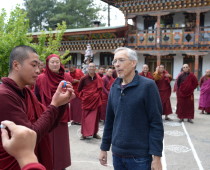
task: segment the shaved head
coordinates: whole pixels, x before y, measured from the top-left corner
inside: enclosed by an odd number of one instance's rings
[[[182,67],[184,72],[189,72],[190,70],[189,65],[188,64],[184,64],[183,67]]]
[[[210,74],[210,69],[207,69],[206,72],[206,74],[209,78]]]
[[[145,74],[146,73],[149,71],[149,68],[147,64],[144,64],[142,68],[142,70]]]
[[[11,71],[12,71],[12,67],[13,63],[15,60],[21,64],[22,64],[25,59],[29,58],[29,54],[32,53],[33,53],[37,54],[36,50],[29,46],[21,45],[23,46],[16,46],[12,51],[10,54],[9,69]]]

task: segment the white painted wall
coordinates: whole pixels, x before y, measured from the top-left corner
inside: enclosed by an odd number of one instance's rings
[[[210,18],[209,20],[210,16],[210,11],[206,13],[205,12],[204,22],[204,26],[210,26]],[[209,35],[208,34],[204,34],[204,37],[208,38],[207,37],[209,38]],[[205,31],[210,31],[210,28],[205,28]]]
[[[137,16],[137,21],[136,19],[137,24],[136,22],[137,26],[137,29],[140,30],[144,30],[144,20],[143,16]]]
[[[138,62],[136,70],[139,72],[143,71],[142,70],[143,64],[145,64],[145,56],[143,56],[143,54],[136,53],[138,54]]]
[[[206,70],[209,69],[210,69],[210,54],[209,54],[205,56],[203,56],[203,62],[202,71],[202,75],[204,75]]]
[[[174,60],[173,75],[173,79],[176,79],[178,75],[179,74],[183,64],[183,58],[182,54],[176,54],[178,55],[174,56]]]
[[[205,12],[204,22],[204,26],[210,26],[210,18],[209,20],[210,16],[210,11],[206,13]]]
[[[100,65],[100,53],[96,53],[95,55],[94,53],[94,62],[96,65]]]
[[[77,53],[77,65],[81,65],[81,53]]]

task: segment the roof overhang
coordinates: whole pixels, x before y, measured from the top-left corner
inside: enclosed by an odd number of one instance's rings
[[[115,1],[113,0],[100,0],[110,5],[115,6]]]

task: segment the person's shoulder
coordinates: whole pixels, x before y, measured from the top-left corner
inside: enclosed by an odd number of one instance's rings
[[[154,83],[154,80],[150,79],[146,77],[142,76],[139,75],[139,79],[140,83],[145,84],[150,84]]]
[[[13,90],[5,85],[4,84],[0,84],[0,100],[3,101],[7,101],[9,99],[15,99],[16,98],[17,100],[17,96],[19,98],[18,94],[14,91],[16,90]]]
[[[0,95],[10,93],[11,91],[12,90],[8,90],[10,89],[2,83],[0,85]]]
[[[84,81],[84,80],[88,79],[89,76],[88,75],[84,75],[81,79],[80,81]]]
[[[119,79],[118,76],[114,81],[112,85],[112,87],[116,87],[120,85],[121,81],[122,81],[120,77]]]
[[[43,71],[43,73],[39,74],[37,78],[37,80],[43,79],[47,76],[46,75]]]

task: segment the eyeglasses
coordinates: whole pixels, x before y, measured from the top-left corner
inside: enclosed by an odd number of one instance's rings
[[[114,65],[118,62],[120,64],[124,63],[127,59],[128,61],[128,59],[119,58],[121,59],[116,59],[112,61],[112,65]]]

